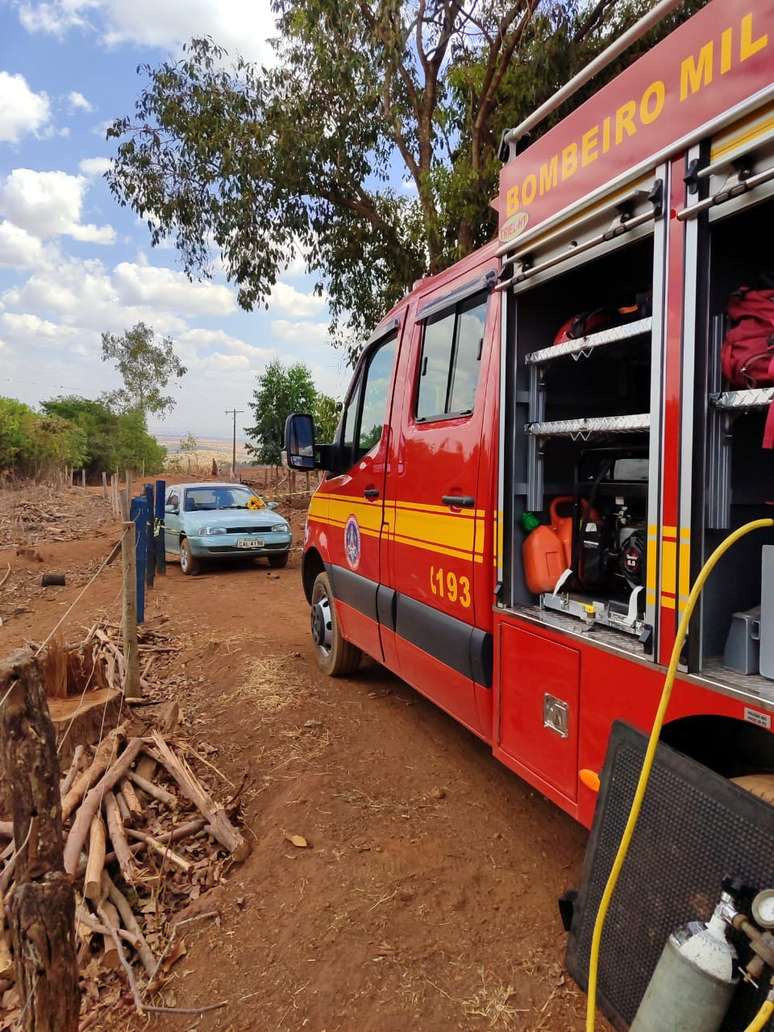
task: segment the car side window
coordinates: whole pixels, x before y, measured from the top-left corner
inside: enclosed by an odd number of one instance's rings
[[[429,318],[424,325],[422,349],[419,365],[419,381],[415,416],[418,422],[470,414],[473,410],[480,371],[488,294],[483,292],[458,303],[446,311]]]

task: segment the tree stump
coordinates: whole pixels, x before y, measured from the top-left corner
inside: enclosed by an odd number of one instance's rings
[[[17,986],[22,1009],[19,1027],[26,1032],[77,1032],[80,1005],[74,932],[75,904],[74,888],[64,871],[60,776],[54,733],[49,714],[39,665],[28,650],[22,650],[0,664],[0,698],[6,698],[1,712],[0,752],[13,806],[14,841],[18,844],[14,884],[5,900],[13,948]]]

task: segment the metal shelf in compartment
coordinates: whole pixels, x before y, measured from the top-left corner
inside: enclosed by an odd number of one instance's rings
[[[618,326],[573,340],[534,351],[525,356],[525,364],[534,366],[544,364],[569,355],[575,360],[585,357],[598,348],[603,347],[650,333],[652,328],[652,317],[647,317],[628,324]]]
[[[650,413],[581,418],[553,421],[532,422],[526,425],[525,430],[528,435],[535,438],[564,437],[585,440],[594,435],[645,433],[650,430]]]
[[[710,396],[710,401],[715,408],[722,411],[735,412],[758,409],[768,407],[774,400],[774,387],[767,387],[717,392]]]

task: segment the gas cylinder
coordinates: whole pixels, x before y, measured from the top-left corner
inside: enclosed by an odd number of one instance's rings
[[[665,946],[629,1032],[718,1032],[728,1009],[738,978],[735,972],[736,951],[725,935],[727,923],[723,915],[727,910],[729,901],[724,893],[708,924],[694,920],[671,934]]]
[[[527,534],[522,547],[522,553],[525,581],[529,590],[536,594],[552,591],[566,567],[562,542],[553,528],[539,523],[538,518],[530,513],[525,513],[522,518],[522,525]]]

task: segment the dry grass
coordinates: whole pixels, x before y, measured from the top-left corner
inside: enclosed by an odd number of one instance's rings
[[[271,715],[279,712],[296,699],[302,683],[296,674],[290,671],[284,659],[276,656],[254,659],[249,662],[234,693],[249,700],[257,713],[264,715]]]
[[[528,1014],[527,1010],[515,1008],[509,1003],[515,992],[513,985],[506,985],[488,976],[483,967],[478,970],[482,986],[468,998],[460,1001],[463,1010],[467,1017],[483,1019],[489,1029],[511,1029],[523,1026],[523,1019],[516,1026],[515,1021],[518,1015]]]

